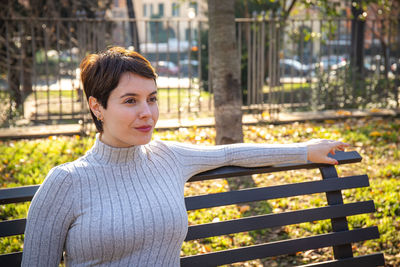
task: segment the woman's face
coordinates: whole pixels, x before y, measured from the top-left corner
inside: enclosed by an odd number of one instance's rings
[[[107,109],[105,109],[96,101],[92,99],[98,106],[98,111],[103,121],[103,132],[100,139],[106,144],[115,147],[127,147],[146,144],[150,142],[154,128],[158,119],[159,113],[157,101],[157,90],[155,80],[140,76],[136,74],[127,72],[122,75],[117,87],[110,94],[107,104]],[[97,115],[96,111],[93,113]],[[89,103],[92,109],[92,105]]]

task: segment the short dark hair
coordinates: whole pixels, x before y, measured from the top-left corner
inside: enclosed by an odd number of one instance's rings
[[[83,59],[80,65],[80,73],[84,91],[88,102],[91,95],[106,109],[108,100],[110,94],[118,85],[121,75],[126,72],[134,73],[143,77],[153,79],[155,81],[157,76],[154,69],[146,58],[137,52],[128,50],[122,47],[112,47],[97,54],[89,54]],[[102,133],[103,129],[102,122],[98,120],[94,113],[90,110],[94,122],[98,131]]]

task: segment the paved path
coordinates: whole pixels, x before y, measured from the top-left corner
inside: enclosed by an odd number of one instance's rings
[[[247,114],[243,116],[243,123],[247,125],[256,124],[280,124],[307,121],[333,120],[347,118],[375,116],[377,117],[388,116],[400,116],[400,111],[386,110],[375,110],[365,111],[354,111],[344,110],[334,111],[304,112],[281,113],[272,120],[267,114],[261,115],[255,115]],[[66,124],[64,125],[48,125],[25,127],[19,127],[0,129],[0,140],[11,139],[36,138],[47,137],[53,135],[73,135],[80,134],[84,131],[94,131],[95,129],[93,124],[88,125],[84,130],[81,124]],[[195,126],[199,127],[214,126],[214,120],[213,116],[208,118],[184,119],[180,121],[177,119],[159,120],[156,129],[174,129],[182,127],[191,127]]]

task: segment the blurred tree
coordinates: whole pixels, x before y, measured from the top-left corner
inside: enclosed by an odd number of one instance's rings
[[[76,40],[79,26],[78,23],[74,24],[62,20],[58,23],[46,23],[42,20],[34,20],[37,18],[72,18],[76,17],[99,18],[104,18],[107,10],[111,8],[112,0],[89,0],[85,1],[69,0],[38,0],[18,1],[0,0],[0,57],[7,60],[0,63],[0,73],[8,72],[8,86],[16,109],[20,108],[24,100],[32,91],[32,74],[33,60],[32,43],[35,39],[35,50],[39,51],[44,48],[53,49],[59,44],[68,42],[70,38]],[[44,32],[48,38],[43,38]]]
[[[381,46],[381,50],[383,54],[384,64],[384,76],[387,80],[389,76],[390,65],[389,52],[391,43],[397,45],[393,50],[396,51],[400,51],[400,43],[395,41],[400,39],[400,0],[396,0],[392,1],[384,0],[386,1],[375,2],[377,3],[371,3],[365,11],[366,16],[372,20],[373,20],[373,23],[367,23],[366,28],[373,33],[373,36],[379,40]],[[395,56],[400,57],[400,53],[391,56]]]
[[[220,1],[214,0],[208,0],[209,32],[209,52],[211,83],[214,95],[214,110],[216,133],[216,144],[225,144],[243,142],[242,119],[242,102],[240,86],[240,61],[238,56],[237,49],[234,6],[235,2],[230,0],[224,0]]]
[[[128,12],[128,16],[131,20],[129,23],[130,30],[130,34],[132,39],[132,44],[137,52],[140,53],[140,47],[138,31],[134,6],[132,2],[134,0],[126,0]]]
[[[271,69],[276,69],[279,61],[279,52],[282,48],[281,32],[284,28],[287,19],[296,7],[313,8],[320,10],[320,17],[324,19],[333,19],[342,16],[346,9],[350,10],[351,22],[351,40],[350,63],[354,78],[361,81],[365,75],[363,75],[364,67],[365,20],[369,13],[374,12],[376,19],[380,20],[379,32],[374,33],[381,43],[383,57],[385,60],[385,76],[387,77],[389,68],[388,47],[388,41],[387,34],[390,28],[388,24],[382,23],[390,18],[398,18],[400,10],[399,7],[400,0],[359,0],[347,1],[309,0],[236,0],[236,4],[235,13],[236,17],[243,17],[248,18],[252,17],[261,18],[265,16],[266,19],[277,19],[279,23],[273,23],[269,24],[270,30],[269,34],[266,34],[265,47],[265,56],[264,61],[266,65],[264,76],[268,76],[268,72],[272,73],[269,77],[269,86],[275,86],[279,85],[279,71],[271,71]],[[246,46],[249,40],[251,27],[248,23],[243,29],[243,35],[246,39],[242,46],[242,70],[241,75],[243,91],[247,86],[247,72],[249,69],[247,62],[248,55]],[[328,37],[334,36],[337,29],[338,28],[328,22],[322,25],[322,29]],[[305,45],[310,34],[303,29],[299,29],[299,34],[293,37],[299,39],[296,43],[300,42]],[[302,48],[302,54],[304,57],[304,51]]]
[[[364,9],[362,5],[363,0],[356,0],[352,2],[351,11],[352,15],[351,34],[351,44],[350,59],[350,63],[352,71],[357,79],[363,79],[364,75],[364,53],[365,31],[365,22]]]

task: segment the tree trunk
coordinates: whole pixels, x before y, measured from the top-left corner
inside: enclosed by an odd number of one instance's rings
[[[25,37],[22,41],[22,49],[21,53],[22,59],[22,70],[19,71],[23,71],[22,76],[23,77],[22,84],[22,90],[23,102],[33,91],[32,77],[33,61],[33,53],[32,49],[31,40],[30,40]]]
[[[385,41],[381,37],[381,46],[383,55],[384,63],[384,77],[387,81],[389,78],[389,64],[390,66],[389,59],[388,46]]]
[[[9,91],[11,95],[11,98],[14,102],[17,109],[21,107],[23,103],[23,98],[22,91],[20,88],[20,70],[18,65],[18,61],[14,59],[11,59],[11,66],[8,75],[8,79]]]
[[[243,142],[242,121],[242,101],[240,85],[240,60],[238,56],[237,46],[235,33],[234,8],[234,1],[230,0],[224,0],[220,1],[212,0],[208,0],[209,22],[209,33],[210,63],[212,86],[214,94],[214,112],[216,127],[216,144],[225,144]]]
[[[130,23],[129,21],[130,32],[132,40],[132,43],[134,47],[136,52],[140,53],[140,48],[138,32],[137,25],[136,21],[131,21]],[[136,18],[135,13],[134,6],[132,2],[132,0],[126,0],[128,13],[128,17],[131,19],[135,19]]]
[[[353,16],[351,28],[351,56],[350,61],[353,72],[359,74],[360,78],[363,76],[364,52],[364,39],[365,25],[365,21],[359,19],[359,16],[364,12],[360,7],[356,7],[352,6],[352,14]],[[357,1],[359,5],[361,1]]]

